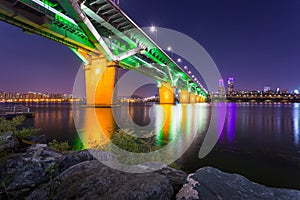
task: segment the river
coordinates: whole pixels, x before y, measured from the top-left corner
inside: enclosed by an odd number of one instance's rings
[[[73,146],[77,146],[79,140],[100,140],[93,126],[100,126],[106,136],[119,127],[116,123],[116,115],[121,119],[117,120],[130,126],[131,120],[136,124],[142,127],[148,125],[153,126],[156,142],[162,147],[171,142],[178,135],[185,135],[174,143],[176,148],[183,152],[187,148],[183,155],[175,162],[186,171],[192,172],[203,166],[212,166],[227,172],[241,174],[253,181],[269,186],[300,189],[300,103],[220,103],[187,105],[141,106],[118,107],[114,109],[106,108],[88,108],[77,105],[73,108],[71,104],[62,103],[58,104],[27,104],[35,113],[35,117],[26,121],[26,125],[40,129],[39,134],[47,135],[47,140],[57,139],[61,141],[67,140]],[[213,123],[220,123],[216,128],[221,130],[217,143],[209,154],[205,158],[199,159],[199,150],[210,127]],[[226,111],[218,112],[213,118],[213,112],[223,107]],[[224,127],[220,122],[219,115],[224,115]],[[84,130],[79,138],[76,130]],[[74,119],[77,125],[76,129]]]

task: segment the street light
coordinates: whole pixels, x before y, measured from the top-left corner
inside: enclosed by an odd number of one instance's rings
[[[181,63],[182,61],[180,57],[179,59],[178,57],[177,62]]]
[[[156,31],[156,27],[155,26],[151,26],[150,29],[151,32],[155,32]]]
[[[171,58],[173,58],[173,50],[171,46],[168,46],[167,49],[167,51],[171,52]]]
[[[150,28],[150,32],[155,33],[155,42],[157,42],[157,28],[155,26],[151,26]]]
[[[184,69],[187,70],[189,68],[186,66],[184,66]]]

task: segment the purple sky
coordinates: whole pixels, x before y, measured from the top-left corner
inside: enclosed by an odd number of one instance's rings
[[[292,90],[300,87],[300,0],[255,0],[249,1],[243,0],[187,0],[182,3],[169,0],[154,0],[150,1],[130,0],[120,0],[122,9],[140,26],[157,26],[177,30],[197,40],[208,52],[216,63],[224,78],[235,77],[235,89],[255,89],[260,90],[266,85]],[[49,92],[71,93],[75,75],[81,64],[79,60],[67,47],[39,36],[26,34],[20,29],[0,21],[0,42],[1,46],[0,55],[1,60],[0,83],[0,90],[16,92],[34,91]]]

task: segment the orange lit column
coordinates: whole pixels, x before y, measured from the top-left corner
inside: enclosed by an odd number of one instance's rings
[[[196,95],[196,102],[199,103],[201,102],[201,96],[200,95]]]
[[[163,82],[163,84],[162,82],[159,88],[159,94],[160,104],[174,104],[175,102],[175,89],[171,84],[167,82]]]
[[[196,94],[192,93],[189,94],[190,103],[196,103]]]
[[[88,105],[104,106],[110,106],[115,103],[114,90],[115,84],[118,78],[118,67],[119,69],[118,63],[114,62],[108,62],[105,57],[96,57],[98,58],[93,58],[89,60],[89,64],[85,66],[86,89],[86,96]]]
[[[200,101],[201,103],[205,102],[205,99],[202,95]]]
[[[179,97],[180,99],[179,98],[180,102],[181,103],[189,103],[189,94],[188,90],[181,90]]]

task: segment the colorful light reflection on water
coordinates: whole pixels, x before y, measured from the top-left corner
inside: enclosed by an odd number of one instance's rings
[[[227,103],[227,115],[223,131],[217,144],[214,149],[208,156],[203,159],[199,159],[198,155],[201,144],[209,122],[211,118],[212,109],[215,109],[217,105],[208,104],[184,105],[180,108],[181,115],[175,116],[168,126],[157,135],[157,140],[162,147],[167,140],[173,138],[183,130],[186,134],[182,139],[176,143],[179,148],[188,141],[193,140],[191,146],[178,162],[182,165],[184,170],[192,172],[201,167],[209,165],[213,166],[228,172],[243,174],[251,180],[272,186],[294,188],[300,189],[300,104],[284,103]],[[36,118],[26,120],[28,125],[41,129],[40,134],[46,134],[48,140],[56,138],[63,141],[68,139],[72,145],[80,143],[73,123],[72,112],[72,107],[69,105],[42,105],[28,104],[36,114]],[[149,123],[150,118],[154,120],[156,127],[161,127],[163,117],[152,118],[150,107],[139,106],[141,107],[133,107],[131,113],[133,120],[141,124],[145,124]],[[194,112],[198,112],[202,110],[198,117],[197,128],[200,133],[196,136],[190,133],[189,128],[190,119]],[[108,115],[102,117],[107,121],[107,128],[111,127],[114,122]],[[74,118],[80,117],[81,112],[73,110]],[[97,135],[91,133],[87,138],[92,136],[98,140],[102,140]],[[179,130],[179,133],[169,133],[172,130]],[[87,121],[84,123],[99,123],[97,121]],[[150,112],[150,115],[144,113],[148,108]],[[157,113],[161,113],[162,109],[157,109]],[[175,123],[181,121],[180,126]],[[177,112],[172,110],[173,114]],[[185,105],[186,109],[182,109]]]

